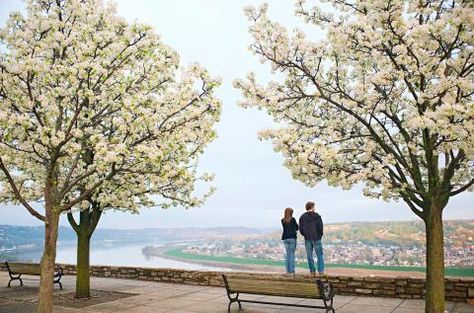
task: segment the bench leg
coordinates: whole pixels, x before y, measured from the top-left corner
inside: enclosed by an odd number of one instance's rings
[[[10,282],[9,280],[7,288],[10,288],[11,286],[11,282],[14,280],[20,280],[20,286],[23,286],[23,282],[21,278],[21,274],[20,274],[17,276],[16,277],[10,274]]]
[[[61,277],[60,275],[58,278],[53,281],[53,284],[59,284],[60,290],[61,290],[63,289],[62,284],[60,281]]]
[[[238,300],[236,301],[234,301],[238,303],[239,307],[239,311],[243,311],[241,304],[242,303]],[[229,302],[228,307],[228,313],[230,313],[231,304],[234,302]]]
[[[238,299],[239,295],[239,293],[237,293],[235,297],[231,297],[229,293],[228,295],[229,301],[230,301],[228,305],[228,313],[230,313],[230,310],[232,303],[237,302],[239,306],[239,311],[241,311],[243,310],[242,307],[240,300]]]
[[[335,313],[335,311],[333,305],[333,298],[332,298],[328,301],[327,301],[323,299],[324,305],[326,309],[326,313],[330,312]]]

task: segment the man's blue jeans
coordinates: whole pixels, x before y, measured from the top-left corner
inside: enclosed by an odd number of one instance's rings
[[[319,274],[324,272],[324,260],[323,253],[322,244],[321,240],[305,240],[305,246],[307,255],[308,265],[311,273],[314,273],[316,270],[314,264],[313,254],[313,250],[315,251],[317,259],[317,265]]]
[[[285,239],[284,242],[286,252],[285,257],[285,262],[286,272],[289,273],[295,273],[295,259],[296,241],[297,243],[296,238],[288,238],[290,239]]]

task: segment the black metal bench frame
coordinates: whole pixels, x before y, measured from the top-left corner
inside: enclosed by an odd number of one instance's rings
[[[325,284],[320,278],[316,279],[315,284],[317,283],[320,294],[315,296],[313,299],[321,299],[325,306],[307,305],[296,304],[273,302],[265,301],[251,300],[239,299],[240,293],[246,293],[244,292],[239,292],[231,290],[229,286],[228,279],[224,273],[222,276],[227,293],[229,301],[228,308],[228,313],[230,313],[232,303],[237,302],[239,307],[239,311],[243,310],[241,304],[242,302],[249,303],[264,304],[286,306],[306,308],[325,309],[326,313],[329,312],[335,313],[335,310],[333,306],[333,302],[334,294],[332,286],[327,280]],[[330,286],[327,295],[324,291],[326,287],[324,286]],[[287,297],[297,298],[294,296],[289,296]],[[291,285],[291,280],[287,282]],[[264,283],[265,281],[263,278],[262,280]]]
[[[27,275],[35,275],[37,274],[25,273],[18,273],[11,270],[9,265],[7,261],[5,261],[5,264],[7,268],[9,274],[10,280],[8,283],[7,289],[11,287],[11,282],[15,280],[19,280],[20,282],[20,286],[23,286],[23,281],[21,277],[22,274]],[[63,271],[62,267],[58,266],[57,266],[55,270],[54,276],[53,279],[53,284],[58,284],[61,290],[63,289],[62,284],[60,281],[62,276],[63,276]],[[40,264],[33,264],[36,265],[40,266]]]

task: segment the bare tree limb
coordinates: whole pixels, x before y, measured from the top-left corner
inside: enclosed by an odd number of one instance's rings
[[[22,196],[15,183],[13,178],[4,164],[2,159],[0,156],[0,168],[4,173],[5,174],[10,185],[15,195],[20,203],[27,209],[29,213],[37,218],[42,221],[45,221],[45,216],[42,215],[33,208]]]

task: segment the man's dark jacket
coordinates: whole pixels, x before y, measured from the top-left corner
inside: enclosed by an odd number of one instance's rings
[[[323,233],[323,224],[321,216],[317,212],[308,211],[302,215],[299,220],[300,233],[304,236],[305,240],[321,240]]]

